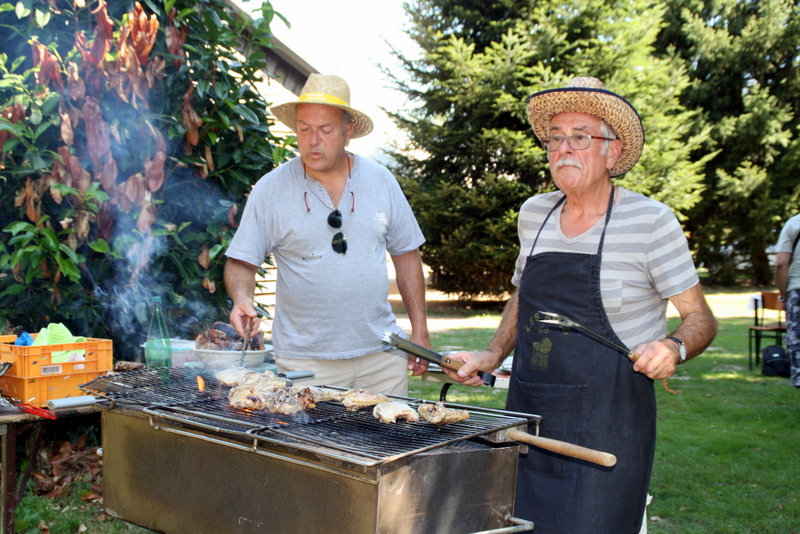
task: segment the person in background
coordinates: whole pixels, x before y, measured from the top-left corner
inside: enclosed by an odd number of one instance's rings
[[[796,255],[795,251],[800,240],[800,215],[795,215],[786,222],[781,231],[777,245],[777,254],[775,262],[775,281],[780,294],[779,299],[783,302],[786,313],[786,341],[789,352],[791,384],[795,387],[800,387],[800,256]]]
[[[395,178],[385,167],[345,150],[351,139],[368,135],[374,126],[368,116],[350,106],[350,86],[339,76],[311,74],[297,101],[272,107],[272,113],[296,133],[299,155],[259,179],[246,203],[242,220],[226,252],[225,283],[233,302],[229,320],[240,335],[244,335],[246,319],[257,317],[253,304],[257,269],[273,253],[277,269],[276,302],[272,339],[278,372],[309,370],[315,373],[312,383],[351,388],[363,388],[387,394],[407,395],[408,369],[418,376],[426,370],[428,363],[382,344],[382,334],[388,330],[405,337],[388,302],[389,286],[386,256],[387,250],[394,264],[398,288],[412,326],[410,340],[430,348],[426,314],[425,281],[418,247],[425,241],[412,211]]]
[[[704,297],[682,227],[667,206],[614,184],[612,180],[634,167],[642,152],[645,134],[638,113],[627,100],[607,89],[596,77],[574,78],[567,87],[537,92],[526,103],[529,121],[548,154],[551,174],[558,191],[535,196],[524,202],[517,220],[521,247],[512,281],[517,288],[505,307],[500,324],[488,348],[481,352],[460,352],[451,356],[467,363],[456,373],[445,371],[458,382],[478,386],[481,379],[469,377],[475,371],[494,371],[514,349],[514,356],[506,409],[542,415],[541,435],[616,455],[617,465],[607,468],[533,447],[520,457],[514,515],[533,521],[537,534],[635,534],[646,530],[645,513],[655,448],[656,403],[653,382],[673,375],[677,365],[701,353],[714,338],[718,325]],[[614,346],[578,329],[569,329],[541,322],[548,317],[541,312],[559,313],[618,346]],[[667,302],[674,304],[682,320],[668,336],[666,318]],[[634,363],[627,357],[630,348],[640,355]]]

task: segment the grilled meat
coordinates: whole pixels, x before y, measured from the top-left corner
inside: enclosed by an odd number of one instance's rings
[[[285,388],[286,382],[267,369],[263,374],[242,368],[228,368],[215,373],[215,378],[224,385],[231,387],[236,386],[250,386],[260,388],[270,385],[277,385]]]
[[[277,377],[269,371],[262,374],[249,372],[241,376],[237,385],[230,390],[228,395],[230,406],[236,409],[261,410],[268,410],[273,414],[293,415],[301,411],[316,408],[315,400],[308,387],[296,386],[289,388],[284,380]]]
[[[216,379],[225,386],[233,387],[234,386],[239,385],[239,380],[245,375],[252,372],[243,368],[229,368],[218,371],[215,374]]]
[[[275,392],[267,396],[265,400],[267,410],[274,414],[289,415],[294,415],[304,410],[304,408],[297,395],[292,393],[289,389],[283,389]]]
[[[394,423],[399,419],[403,419],[409,421],[419,421],[419,416],[416,411],[407,404],[394,401],[382,402],[376,405],[373,410],[373,415],[382,422],[387,423]]]
[[[200,333],[195,340],[196,348],[210,350],[234,350],[241,351],[244,341],[236,332],[232,325],[222,322],[214,322],[210,328]],[[259,335],[251,337],[248,348],[248,350],[264,350],[264,344],[260,333]]]
[[[311,386],[308,387],[309,391],[313,398],[316,403],[329,401],[333,401],[342,402],[343,392],[336,390]]]
[[[441,426],[458,422],[469,418],[469,412],[466,410],[449,408],[445,407],[444,403],[440,401],[433,404],[424,404],[419,407],[418,412],[422,419],[436,425]]]
[[[371,392],[364,389],[353,389],[343,393],[341,403],[350,411],[356,411],[362,408],[365,408],[373,406],[379,403],[389,401],[389,398],[384,395]]]
[[[259,391],[253,388],[245,386],[236,386],[229,391],[229,403],[232,408],[243,410],[262,410],[267,408],[267,398]]]
[[[303,410],[306,410],[316,408],[316,399],[312,392],[310,387],[304,386],[294,386],[288,389],[299,401]]]

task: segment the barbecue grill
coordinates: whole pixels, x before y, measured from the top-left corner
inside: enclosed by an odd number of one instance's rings
[[[470,410],[470,419],[441,428],[423,421],[386,424],[374,418],[371,408],[350,412],[337,402],[319,402],[316,408],[291,416],[232,409],[226,400],[229,388],[218,382],[210,370],[181,368],[160,368],[100,377],[80,388],[101,398],[104,460],[104,502],[109,515],[163,533],[393,533],[424,533],[519,532],[533,529],[532,523],[512,517],[518,454],[525,447],[505,435],[538,424],[540,416],[451,404],[446,406]],[[393,396],[416,409],[426,401]]]

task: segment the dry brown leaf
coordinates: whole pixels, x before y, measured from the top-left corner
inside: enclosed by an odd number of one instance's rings
[[[236,219],[236,215],[238,211],[238,206],[234,203],[229,210],[228,215],[228,221],[233,228],[237,227]]]
[[[163,185],[165,178],[165,171],[166,153],[159,151],[152,160],[145,162],[145,181],[148,189],[153,192],[158,191]]]
[[[74,221],[75,234],[80,242],[84,242],[88,236],[90,230],[90,226],[89,213],[85,211],[79,211],[75,214]]]
[[[48,279],[52,276],[47,262],[44,258],[40,263],[39,265],[40,275],[43,279]]]
[[[69,97],[74,100],[79,100],[84,98],[86,93],[86,87],[84,82],[80,75],[79,68],[75,62],[69,62],[67,66],[67,81]]]
[[[140,64],[147,65],[149,54],[154,44],[158,34],[159,22],[154,13],[148,18],[141,4],[137,1],[135,4],[134,11],[129,13],[128,24],[131,30],[131,40]]]
[[[202,285],[206,289],[211,293],[215,293],[216,289],[215,286],[215,282],[211,280],[206,276],[207,277],[204,277]]]
[[[189,144],[193,146],[197,146],[199,142],[199,129],[203,122],[192,106],[192,101],[194,88],[191,84],[189,88],[183,96],[183,106],[181,112],[182,123],[186,130],[186,138]]]
[[[142,202],[140,213],[137,219],[137,229],[144,233],[150,233],[152,224],[155,220],[156,209],[150,202],[150,193],[146,193]]]
[[[175,18],[177,14],[177,10],[173,6],[168,16],[167,25],[165,29],[166,42],[169,52],[176,57],[172,62],[176,71],[180,69],[185,54],[183,49],[184,43],[189,32],[188,28],[185,24],[181,23],[179,28],[175,23]]]
[[[49,187],[49,191],[50,196],[57,205],[60,205],[63,199],[63,197],[59,189],[55,187],[59,183],[57,179],[51,173],[46,176],[48,183]]]
[[[71,123],[70,117],[68,113],[60,113],[61,122],[60,127],[61,138],[66,145],[71,146],[74,144],[74,134]]]
[[[205,152],[205,159],[208,167],[210,171],[214,172],[215,166],[212,151],[210,146],[206,144],[204,152]]]
[[[25,110],[20,103],[5,108],[0,112],[0,116],[6,119],[13,124],[16,124],[17,122],[25,117]],[[6,130],[4,130],[0,132],[0,152],[8,139],[17,137]]]
[[[60,91],[63,87],[63,80],[61,74],[61,67],[57,57],[48,50],[46,46],[40,43],[35,36],[31,41],[32,55],[34,68],[39,66],[39,70],[35,72],[36,82],[44,86],[48,86],[51,82],[54,88]]]
[[[211,261],[209,248],[205,244],[197,258],[198,263],[205,269],[209,268]]]
[[[113,20],[108,16],[107,3],[103,0],[99,0],[98,7],[91,13],[95,15],[96,24],[94,34],[94,41],[91,48],[91,55],[95,65],[100,66],[111,47],[113,35]]]
[[[62,296],[58,287],[57,282],[54,282],[52,289],[51,302],[59,305],[62,301]],[[56,273],[56,277],[60,279],[60,270]]]

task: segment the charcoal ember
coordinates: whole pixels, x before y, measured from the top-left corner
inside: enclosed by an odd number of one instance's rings
[[[196,348],[208,350],[242,350],[243,338],[237,333],[232,325],[222,322],[214,322],[210,328],[200,333],[195,340],[196,344]],[[248,345],[248,350],[264,350],[264,343],[260,333],[256,336],[251,337]]]

